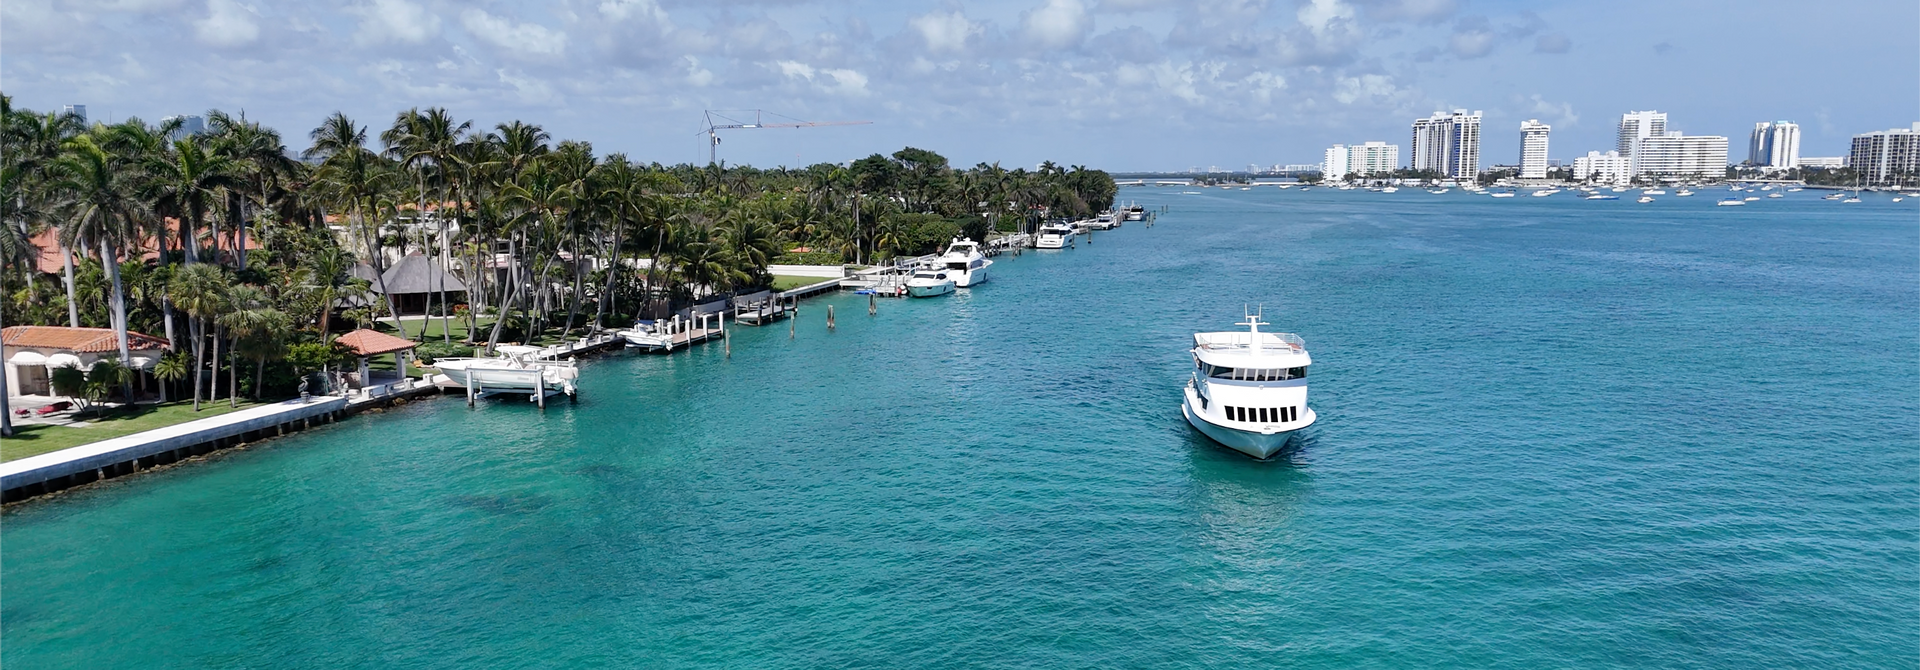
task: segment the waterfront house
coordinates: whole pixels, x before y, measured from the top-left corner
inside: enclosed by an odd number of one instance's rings
[[[371,267],[361,264],[352,271],[353,276],[369,280],[373,294],[384,292],[392,297],[394,310],[403,315],[436,314],[440,293],[444,289],[450,305],[465,302],[466,285],[457,277],[441,268],[435,260],[420,254],[407,255],[383,273],[376,274]]]
[[[77,328],[58,326],[10,326],[0,332],[7,356],[5,362],[6,393],[10,396],[51,396],[50,370],[63,367],[90,368],[102,358],[118,358],[118,341],[114,330],[105,328]],[[167,349],[167,340],[138,332],[128,331],[129,360],[127,366],[136,370],[137,386],[146,387],[150,370]]]

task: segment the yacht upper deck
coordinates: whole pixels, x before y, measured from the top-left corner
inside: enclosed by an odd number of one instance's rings
[[[1309,365],[1311,360],[1301,337],[1293,333],[1207,332],[1194,334],[1196,357],[1207,363],[1235,367],[1292,367]],[[1264,359],[1260,365],[1254,365],[1249,359]],[[1254,346],[1257,337],[1258,349]]]

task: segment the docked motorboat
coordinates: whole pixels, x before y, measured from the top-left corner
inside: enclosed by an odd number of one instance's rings
[[[551,361],[539,357],[539,347],[503,345],[495,347],[496,357],[443,358],[435,360],[434,367],[456,385],[466,387],[481,395],[528,392],[537,394],[555,392],[574,395],[579,371],[575,360]]]
[[[905,283],[907,295],[916,298],[932,297],[949,294],[955,291],[956,283],[946,270],[935,267],[916,269],[908,278]]]
[[[653,320],[639,320],[631,329],[619,331],[616,334],[624,339],[630,346],[648,350],[668,350],[672,348],[673,340],[664,323]]]
[[[1267,459],[1284,449],[1298,431],[1313,424],[1317,416],[1307,405],[1307,373],[1311,361],[1301,337],[1290,333],[1262,333],[1258,328],[1265,324],[1257,312],[1248,312],[1246,321],[1236,324],[1249,327],[1248,331],[1207,332],[1195,333],[1191,352],[1196,368],[1184,391],[1182,414],[1198,430],[1215,441],[1257,459]]]
[[[1034,245],[1038,249],[1061,249],[1071,245],[1074,232],[1071,226],[1061,223],[1049,223],[1041,226]]]
[[[1125,221],[1143,221],[1145,217],[1145,210],[1143,206],[1135,204],[1127,208]]]
[[[988,269],[994,263],[981,253],[979,243],[965,238],[954,238],[943,255],[934,260],[934,264],[941,269],[953,280],[956,287],[965,288],[985,283],[988,279]]]
[[[1098,230],[1108,230],[1116,227],[1118,223],[1113,212],[1109,211],[1100,213],[1088,224],[1091,229]]]

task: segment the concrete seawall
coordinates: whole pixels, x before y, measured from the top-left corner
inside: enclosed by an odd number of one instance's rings
[[[321,395],[305,403],[297,399],[151,430],[0,464],[0,501],[11,502],[86,483],[131,473],[241,443],[256,441],[336,420],[349,411],[347,398]]]

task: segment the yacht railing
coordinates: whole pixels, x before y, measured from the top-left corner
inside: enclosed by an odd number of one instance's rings
[[[1215,351],[1226,350],[1250,349],[1252,333],[1242,332],[1195,333],[1196,344],[1202,348]],[[1295,333],[1259,333],[1261,349],[1276,351],[1286,349],[1305,351],[1305,341]]]

